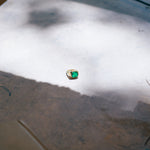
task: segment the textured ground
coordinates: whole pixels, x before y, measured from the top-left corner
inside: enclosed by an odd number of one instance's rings
[[[133,112],[126,112],[119,109],[118,105],[114,102],[109,101],[105,98],[97,97],[89,97],[75,92],[67,88],[61,87],[56,86],[45,83],[40,83],[2,72],[0,72],[0,83],[8,87],[12,91],[12,96],[8,96],[8,94],[5,90],[1,89],[0,92],[0,122],[10,121],[15,120],[22,120],[32,129],[35,134],[44,145],[50,150],[96,150],[128,150],[133,150],[144,149],[143,145],[146,139],[150,134],[150,118],[149,120],[150,105],[140,102],[139,103]]]

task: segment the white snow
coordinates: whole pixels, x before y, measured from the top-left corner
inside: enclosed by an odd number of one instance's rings
[[[105,91],[121,89],[150,90],[150,88],[145,81],[150,79],[150,46],[149,42],[150,36],[150,23],[138,19],[133,17],[121,14],[100,8],[84,4],[66,1],[46,1],[41,5],[30,8],[28,5],[29,1],[21,0],[17,1],[13,0],[5,3],[0,9],[0,70],[40,81],[48,82],[52,84],[56,84],[60,86],[70,87],[72,89],[84,94],[94,94],[94,90],[101,90]],[[61,13],[69,18],[68,22],[52,26],[45,29],[41,29],[33,25],[27,24],[30,10],[47,10],[53,8],[53,7],[58,9]],[[79,79],[69,81],[65,74],[68,69],[77,69],[79,72]]]

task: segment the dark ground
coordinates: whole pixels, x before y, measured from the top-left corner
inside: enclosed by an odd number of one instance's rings
[[[0,5],[1,5],[5,2],[7,1],[5,0],[0,0]]]
[[[145,149],[143,145],[146,139],[150,134],[150,105],[140,102],[138,104],[134,111],[135,112],[122,111],[116,103],[100,97],[90,97],[80,94],[69,89],[64,87],[60,87],[53,85],[45,83],[37,82],[30,80],[17,76],[11,74],[0,72],[0,83],[4,85],[10,89],[12,93],[10,97],[4,89],[0,89],[0,123],[8,121],[21,120],[25,122],[32,130],[42,143],[50,150],[140,150]],[[118,114],[119,117],[117,117],[113,114]]]

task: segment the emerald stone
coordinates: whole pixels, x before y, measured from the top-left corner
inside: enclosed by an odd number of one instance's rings
[[[72,78],[77,78],[78,76],[78,72],[74,71],[75,72],[71,72]]]

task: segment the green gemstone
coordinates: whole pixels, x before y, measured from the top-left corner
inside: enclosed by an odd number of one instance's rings
[[[71,72],[72,78],[77,78],[78,76],[78,72]]]

